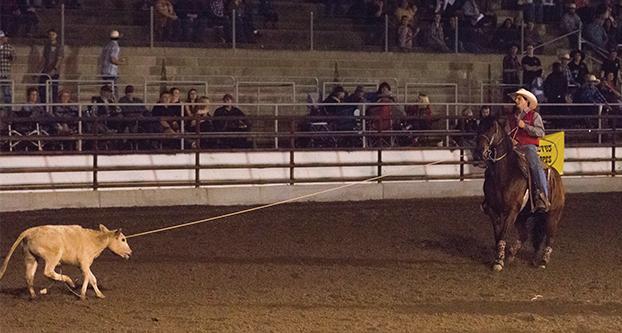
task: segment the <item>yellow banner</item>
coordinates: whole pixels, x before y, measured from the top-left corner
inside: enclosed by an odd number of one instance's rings
[[[564,131],[560,132],[557,132],[546,136],[540,139],[538,151],[541,160],[547,165],[556,169],[559,174],[563,174],[564,164]]]

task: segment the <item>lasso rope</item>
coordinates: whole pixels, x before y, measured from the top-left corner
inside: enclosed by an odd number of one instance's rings
[[[229,217],[243,214],[283,204],[288,203],[307,198],[312,197],[350,187],[372,181],[375,181],[392,175],[388,174],[386,175],[378,176],[363,180],[316,192],[268,204],[235,212],[200,220],[185,223],[143,232],[127,236],[125,238],[131,238],[166,231],[198,224],[212,221]],[[449,159],[432,162],[421,166],[425,167],[441,163],[447,161],[451,161]]]

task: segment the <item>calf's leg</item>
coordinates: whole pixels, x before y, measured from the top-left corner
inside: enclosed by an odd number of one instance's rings
[[[60,255],[52,258],[44,258],[45,262],[44,275],[49,278],[53,280],[64,282],[68,284],[73,288],[75,288],[75,284],[69,276],[61,274],[55,273],[55,267],[59,264],[60,260]]]
[[[36,298],[36,294],[34,288],[34,278],[37,268],[38,264],[36,258],[28,250],[24,250],[25,275],[25,277],[31,300],[32,299]]]

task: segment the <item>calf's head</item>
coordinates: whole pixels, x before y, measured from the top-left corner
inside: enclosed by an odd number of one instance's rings
[[[120,256],[125,259],[129,259],[129,258],[132,253],[132,251],[127,242],[125,235],[121,231],[121,229],[111,230],[100,224],[99,227],[102,232],[109,234],[109,243],[108,248],[114,253]]]

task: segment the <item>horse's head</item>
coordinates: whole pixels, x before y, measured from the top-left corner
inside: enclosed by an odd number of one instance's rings
[[[496,118],[489,117],[482,120],[479,127],[477,138],[476,157],[485,161],[490,161],[495,162],[501,158],[497,155],[497,148],[503,141],[506,134],[501,124],[497,120]]]

